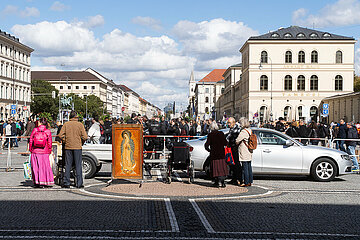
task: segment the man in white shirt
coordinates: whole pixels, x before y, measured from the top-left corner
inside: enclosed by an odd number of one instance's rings
[[[100,142],[99,140],[101,136],[100,125],[98,117],[94,117],[92,120],[92,125],[89,130],[88,132],[88,136],[92,144],[99,144]]]

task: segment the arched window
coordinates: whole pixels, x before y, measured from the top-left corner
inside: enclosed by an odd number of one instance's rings
[[[298,63],[305,63],[305,55],[304,51],[299,51],[298,58]]]
[[[311,63],[318,63],[318,52],[314,50],[314,51],[311,52]]]
[[[206,97],[205,99],[205,103],[208,103],[209,101],[209,97]]]
[[[302,106],[299,106],[298,109],[298,115],[299,119],[303,119],[303,111]]]
[[[262,51],[261,54],[261,63],[267,63],[268,61],[268,55],[266,51]]]
[[[290,75],[286,75],[285,77],[284,86],[284,90],[289,91],[293,90],[292,89],[292,77]]]
[[[266,106],[262,106],[260,109],[259,113],[260,112],[259,116],[260,114],[260,122],[264,122],[265,118],[266,110]]]
[[[335,77],[335,90],[338,91],[342,91],[343,89],[343,80],[342,76],[338,75]]]
[[[318,77],[316,75],[312,75],[310,79],[310,90],[313,91],[318,91]]]
[[[303,75],[299,75],[301,76],[298,76],[297,83],[297,90],[300,91],[305,91],[305,77]]]
[[[286,51],[285,56],[285,63],[292,63],[292,52],[290,51]]]
[[[289,120],[291,116],[290,117],[291,113],[291,107],[290,106],[286,106],[284,109],[284,117],[285,121],[288,121]]]
[[[209,108],[207,106],[205,109],[205,113],[209,113]]]
[[[266,75],[262,75],[260,78],[260,90],[265,91],[269,90],[268,89],[268,77]]]
[[[342,52],[341,51],[337,51],[336,54],[336,63],[342,63]]]
[[[310,116],[312,120],[317,121],[318,110],[317,107],[313,106],[310,108]]]

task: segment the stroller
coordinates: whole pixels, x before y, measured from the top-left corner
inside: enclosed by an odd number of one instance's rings
[[[171,182],[171,176],[174,170],[187,170],[187,174],[189,183],[193,183],[195,175],[193,162],[190,159],[190,155],[189,146],[184,142],[174,142],[172,147],[172,151],[170,155],[169,156],[167,164],[167,173],[166,182],[170,184]]]

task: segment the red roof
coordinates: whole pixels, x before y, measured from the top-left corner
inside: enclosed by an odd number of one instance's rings
[[[216,82],[220,81],[224,79],[223,76],[223,75],[226,70],[227,69],[215,69],[213,70],[207,75],[202,79],[198,82]]]
[[[57,80],[57,81],[61,78],[66,76],[70,79],[75,80],[99,80],[97,77],[92,74],[88,72],[82,71],[31,71],[31,79],[34,80],[48,80],[46,81]]]

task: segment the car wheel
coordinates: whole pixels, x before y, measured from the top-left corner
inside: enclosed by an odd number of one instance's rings
[[[86,179],[92,178],[96,173],[97,169],[94,160],[87,156],[83,156],[82,159],[82,166],[83,174],[84,174]]]
[[[314,180],[324,182],[332,181],[335,177],[337,172],[337,167],[335,163],[331,160],[323,158],[316,160],[313,164],[311,170],[311,176],[312,176]]]

